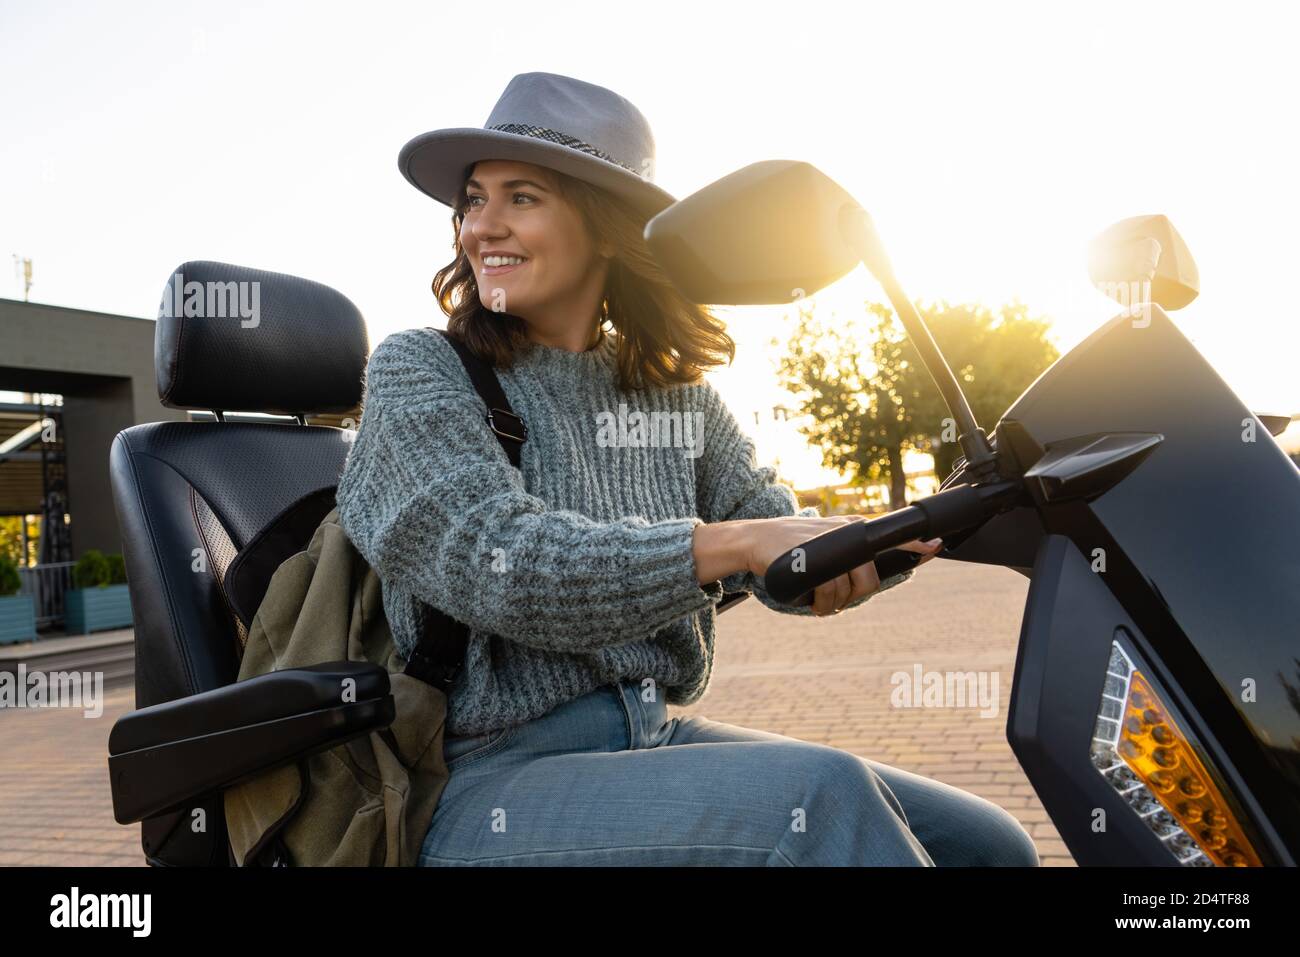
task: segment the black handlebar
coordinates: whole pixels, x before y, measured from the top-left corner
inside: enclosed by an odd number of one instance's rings
[[[853,568],[874,560],[881,581],[917,564],[921,556],[894,548],[908,541],[952,534],[975,526],[1011,506],[1022,490],[1019,482],[998,481],[979,485],[962,485],[951,488],[876,519],[851,523],[824,533],[785,553],[770,564],[764,576],[764,589],[777,601],[795,606],[810,604],[813,589],[846,573]]]
[[[902,572],[915,567],[924,556],[923,553],[910,551],[899,548],[892,548],[879,553],[874,560],[878,578],[882,582]],[[812,604],[814,593],[810,590],[791,601],[784,603],[796,607]]]

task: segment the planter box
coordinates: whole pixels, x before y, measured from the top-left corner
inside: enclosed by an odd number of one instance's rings
[[[100,630],[129,627],[134,624],[127,583],[87,589],[69,589],[65,594],[65,632],[70,635],[87,633]]]
[[[26,594],[0,597],[0,644],[6,644],[37,639],[33,596]]]

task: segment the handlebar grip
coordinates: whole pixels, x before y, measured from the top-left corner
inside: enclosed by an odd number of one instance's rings
[[[878,577],[882,582],[905,571],[915,568],[923,556],[921,553],[909,551],[899,548],[893,548],[881,552],[874,561]]]
[[[764,589],[777,601],[789,604],[806,604],[807,600],[796,603],[792,600],[801,596],[806,599],[811,596],[811,589],[829,579],[819,574],[826,568],[850,568],[859,563],[853,560],[864,553],[866,546],[866,522],[851,522],[821,534],[788,551],[770,564],[764,576]]]
[[[897,548],[882,551],[874,560],[878,577],[881,582],[902,572],[916,567],[924,554]],[[813,599],[813,591],[809,590],[791,601],[782,603],[795,607],[800,607],[811,604]]]
[[[770,564],[764,576],[764,587],[775,600],[787,603],[820,585],[873,558],[877,553],[887,547],[924,536],[928,522],[924,512],[914,506],[907,506],[880,518],[868,521],[854,521],[817,536],[785,553]]]

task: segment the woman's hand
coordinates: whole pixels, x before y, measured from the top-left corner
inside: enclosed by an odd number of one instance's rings
[[[746,568],[758,577],[764,576],[771,563],[785,553],[817,536],[854,521],[866,521],[863,515],[820,517],[788,517],[748,521],[744,523],[747,548],[745,555]],[[820,616],[838,613],[847,605],[878,589],[880,582],[873,562],[867,562],[815,588],[812,606],[813,614]],[[899,549],[924,554],[917,567],[931,560],[942,547],[942,540],[937,538],[924,542],[916,540],[902,544]]]

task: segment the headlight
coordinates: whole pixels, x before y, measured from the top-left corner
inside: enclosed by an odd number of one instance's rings
[[[1119,643],[1114,640],[1091,748],[1092,763],[1163,843],[1178,862],[1185,866],[1261,866],[1259,859],[1224,796],[1168,708]]]

